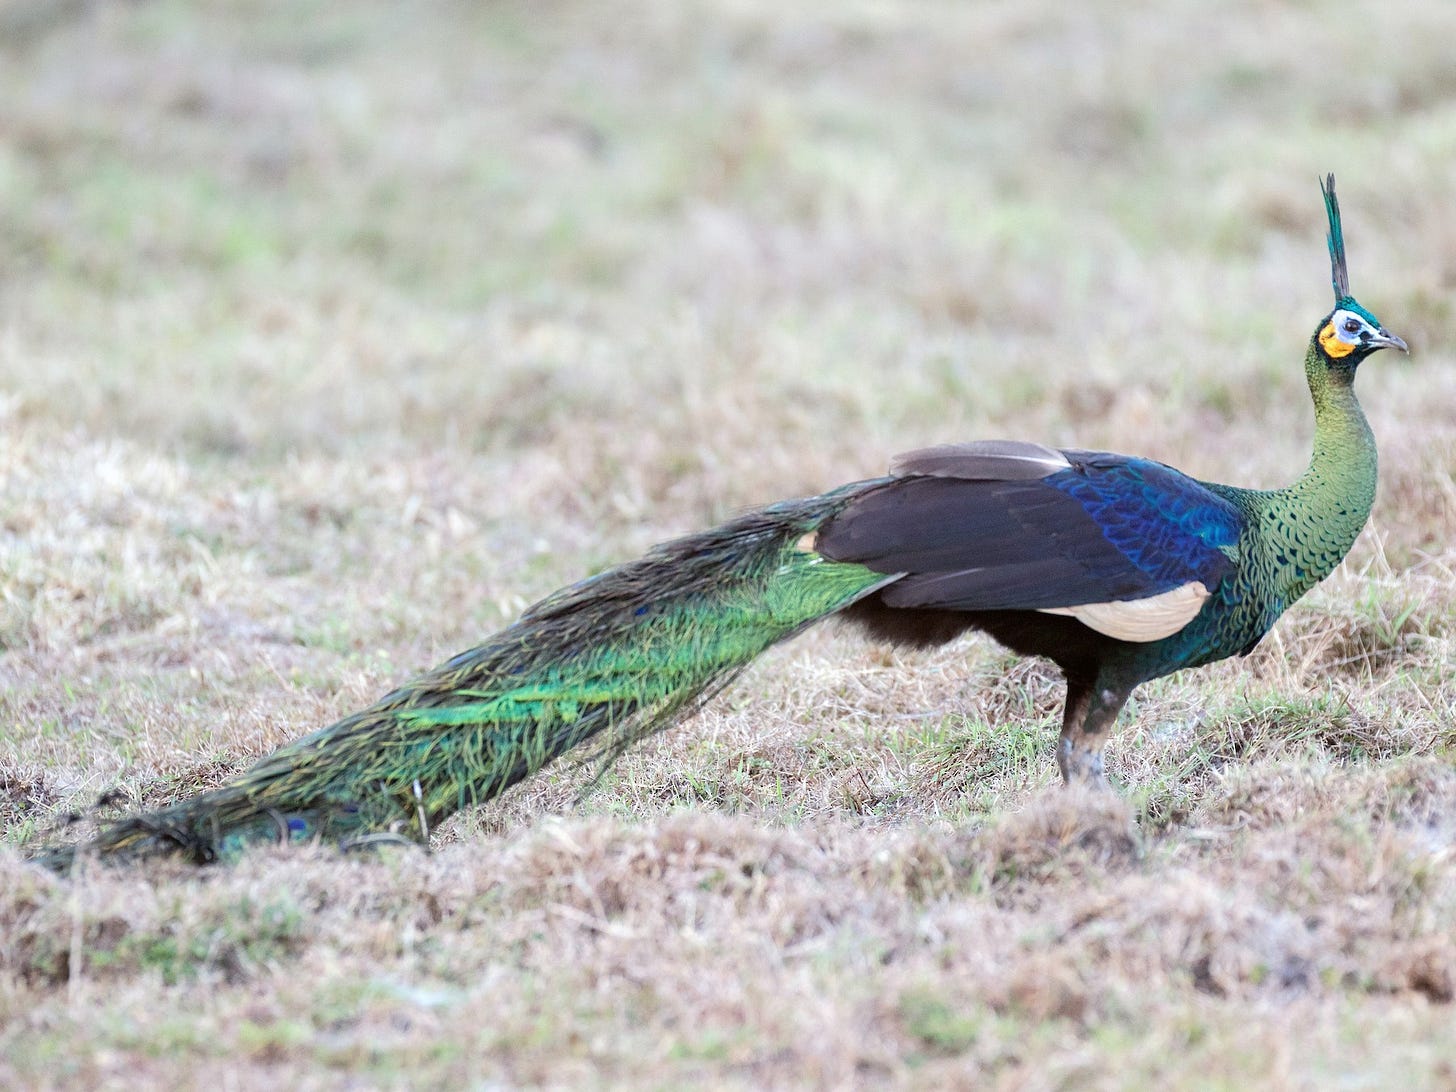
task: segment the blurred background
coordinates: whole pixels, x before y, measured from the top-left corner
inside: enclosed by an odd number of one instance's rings
[[[1415,347],[1414,362],[1379,356],[1359,383],[1383,447],[1380,547],[1400,566],[1441,554],[1455,531],[1456,389],[1449,339],[1456,272],[1456,8],[1444,3],[825,3],[555,3],[7,2],[0,6],[0,463],[5,509],[0,636],[16,678],[39,679],[46,657],[115,646],[115,659],[243,669],[261,641],[385,655],[368,682],[457,649],[563,581],[744,506],[880,473],[894,451],[954,439],[1007,436],[1149,454],[1207,478],[1270,486],[1291,479],[1307,458],[1311,422],[1300,362],[1309,333],[1331,304],[1318,175],[1338,173],[1355,294]]]

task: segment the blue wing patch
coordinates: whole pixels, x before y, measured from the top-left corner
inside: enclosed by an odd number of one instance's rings
[[[1068,451],[1075,468],[1049,476],[1043,482],[1076,499],[1106,537],[1136,568],[1156,585],[1155,591],[1167,590],[1195,579],[1212,589],[1237,561],[1237,544],[1243,518],[1237,508],[1199,482],[1163,464],[1151,460]]]

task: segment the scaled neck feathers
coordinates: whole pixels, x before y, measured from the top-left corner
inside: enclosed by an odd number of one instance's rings
[[[1270,497],[1271,539],[1278,546],[1276,561],[1286,604],[1293,601],[1329,574],[1345,556],[1368,518],[1376,493],[1377,455],[1374,437],[1353,389],[1353,373],[1334,373],[1322,359],[1316,341],[1311,340],[1306,366],[1315,413],[1314,451],[1308,468],[1292,486],[1274,492]]]

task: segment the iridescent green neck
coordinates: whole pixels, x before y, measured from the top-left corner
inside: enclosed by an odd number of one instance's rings
[[[1345,556],[1367,520],[1376,493],[1377,457],[1374,437],[1353,390],[1354,368],[1344,369],[1321,353],[1317,343],[1312,339],[1306,360],[1306,372],[1314,405],[1316,422],[1313,457],[1305,473],[1291,486],[1271,493],[1269,511],[1277,526],[1270,528],[1276,547],[1276,583],[1286,604],[1298,598],[1331,572]]]

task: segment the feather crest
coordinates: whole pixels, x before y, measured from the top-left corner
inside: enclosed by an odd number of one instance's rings
[[[1327,238],[1332,270],[1332,283],[1337,305],[1351,299],[1347,265],[1339,206],[1335,191],[1335,179],[1333,173],[1329,173],[1320,185],[1327,213],[1329,228]]]

